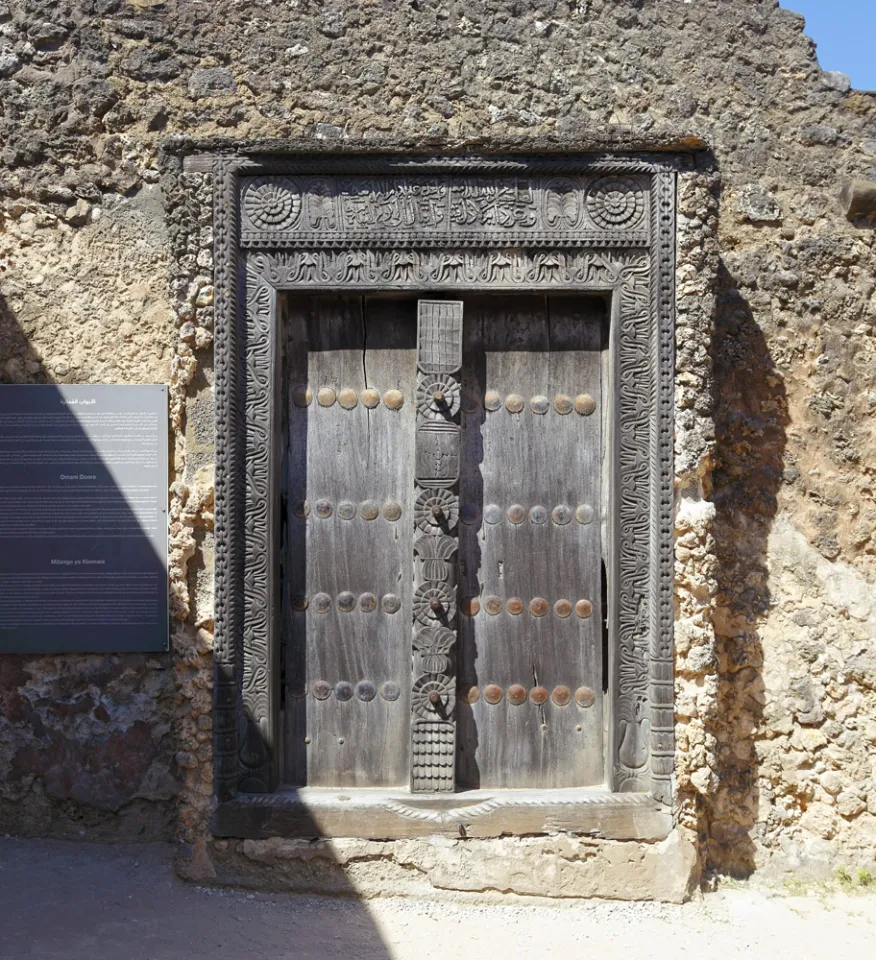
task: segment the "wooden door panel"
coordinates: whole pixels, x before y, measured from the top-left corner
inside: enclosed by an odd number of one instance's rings
[[[288,447],[285,489],[289,506],[285,557],[288,594],[284,599],[287,692],[285,700],[286,782],[315,786],[364,787],[405,785],[409,778],[410,642],[412,583],[412,526],[416,306],[409,301],[315,297],[297,298],[290,306],[287,325]]]
[[[600,784],[603,780],[603,641],[601,520],[604,404],[603,373],[604,303],[596,298],[525,296],[467,298],[464,302],[458,575],[460,606],[457,674],[461,693],[457,706],[457,788],[556,788]],[[407,787],[411,776],[411,664],[413,588],[415,584],[413,503],[416,487],[416,301],[408,298],[297,297],[286,304],[287,447],[283,483],[286,511],[283,582],[285,782],[334,787]],[[431,454],[419,470],[431,476],[437,441],[420,447]]]
[[[472,787],[572,787],[603,782],[601,552],[599,514],[602,449],[601,354],[603,303],[592,299],[530,296],[469,298],[465,303],[463,388],[465,396],[462,443],[461,504],[476,505],[480,521],[460,528],[460,597],[476,597],[479,603],[460,622],[462,695],[458,713],[458,785]]]

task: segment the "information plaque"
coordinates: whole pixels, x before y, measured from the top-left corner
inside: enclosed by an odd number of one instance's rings
[[[0,653],[163,651],[168,647],[167,517],[168,457],[167,430],[167,387],[160,385],[0,385]]]

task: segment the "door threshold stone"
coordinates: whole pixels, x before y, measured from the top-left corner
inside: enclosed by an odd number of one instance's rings
[[[563,833],[619,840],[659,840],[668,836],[672,828],[671,808],[645,793],[614,793],[598,788],[543,790],[477,790],[452,794],[413,794],[403,789],[285,788],[270,794],[247,794],[219,804],[213,816],[212,831],[215,836],[254,839],[280,837],[398,839],[440,835],[459,838],[482,838],[506,835],[533,835]]]

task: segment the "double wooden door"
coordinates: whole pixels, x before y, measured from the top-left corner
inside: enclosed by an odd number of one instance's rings
[[[603,783],[604,605],[602,479],[605,427],[604,302],[587,296],[470,296],[459,302],[390,297],[298,296],[284,304],[285,426],[282,575],[284,781],[296,785],[427,790],[588,786]]]

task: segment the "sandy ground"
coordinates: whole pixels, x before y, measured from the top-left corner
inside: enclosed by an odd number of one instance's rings
[[[741,886],[681,906],[594,901],[544,905],[516,900],[500,905],[392,899],[364,902],[259,894],[192,887],[179,882],[170,870],[170,850],[160,846],[111,846],[0,839],[0,959],[5,960],[268,960],[347,958],[351,960],[478,960],[561,957],[565,960],[724,960],[728,959],[871,960],[876,956],[876,896],[798,896]]]

